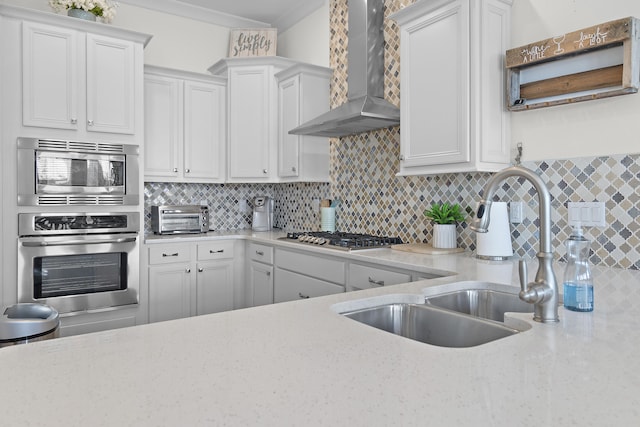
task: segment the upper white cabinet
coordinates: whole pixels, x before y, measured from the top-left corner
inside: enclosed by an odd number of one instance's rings
[[[226,80],[222,78],[150,66],[145,66],[145,147],[144,172],[146,181],[178,182],[225,182],[226,114]]]
[[[287,133],[292,129],[310,120],[315,118],[329,110],[329,96],[330,80],[332,73],[332,69],[306,64],[297,64],[276,74],[278,85],[278,175],[282,180],[308,181],[317,181],[324,182],[329,181],[329,139],[323,137],[294,135]]]
[[[28,136],[70,140],[113,141],[142,145],[143,119],[143,79],[144,47],[152,36],[116,27],[51,13],[0,4],[0,31],[4,42],[2,46],[2,99],[4,106],[2,121],[6,139],[11,140],[18,136]]]
[[[327,111],[329,99],[329,70],[322,67],[309,66],[281,57],[224,58],[208,69],[212,74],[227,78],[228,90],[227,102],[228,158],[227,182],[248,182],[313,181],[328,181],[328,142],[325,138],[318,146],[306,148],[299,136],[289,136],[288,131],[318,111]]]
[[[423,0],[401,10],[389,17],[399,23],[401,42],[401,136],[400,175],[414,175],[477,171],[495,171],[508,166],[510,159],[510,119],[506,104],[504,53],[508,46],[510,35],[510,8],[513,0]]]
[[[25,21],[23,27],[22,65],[23,69],[23,125],[28,126],[127,134],[135,134],[135,80],[136,42],[72,29]]]

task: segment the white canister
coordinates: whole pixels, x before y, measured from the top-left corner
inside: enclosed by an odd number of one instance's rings
[[[336,228],[336,207],[321,207],[321,231],[335,232]]]
[[[492,202],[490,210],[490,224],[486,233],[476,233],[476,256],[481,259],[500,260],[513,256],[513,252],[512,243],[507,206],[507,202]]]

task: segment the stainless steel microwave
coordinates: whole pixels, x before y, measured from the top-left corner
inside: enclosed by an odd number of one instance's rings
[[[152,206],[151,213],[151,221],[152,229],[155,234],[176,234],[199,233],[206,233],[209,229],[209,211],[208,206],[194,205],[184,205],[182,206]]]
[[[110,143],[101,143],[33,138],[17,138],[18,164],[18,205],[27,206],[60,205],[139,205],[139,150],[137,145]]]

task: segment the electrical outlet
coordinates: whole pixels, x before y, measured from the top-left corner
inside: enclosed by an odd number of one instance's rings
[[[523,222],[523,201],[513,201],[509,203],[509,208],[510,222],[514,224],[519,224]]]
[[[320,210],[320,200],[319,198],[316,198],[312,199],[312,210],[315,212],[319,212]]]
[[[594,227],[606,227],[606,211],[604,202],[568,202],[568,225],[573,226],[579,224],[582,226]]]
[[[241,199],[240,201],[239,199],[239,210],[241,213],[245,213],[248,211],[248,207],[247,202],[245,199]]]

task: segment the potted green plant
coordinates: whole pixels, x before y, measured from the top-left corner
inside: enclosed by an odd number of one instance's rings
[[[433,203],[430,209],[424,210],[424,215],[433,221],[433,231],[432,246],[435,248],[452,249],[457,247],[457,242],[456,223],[464,221],[464,217],[460,204],[450,204],[445,202],[441,204]]]

